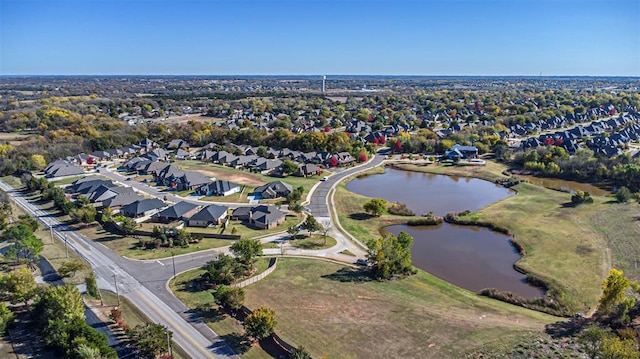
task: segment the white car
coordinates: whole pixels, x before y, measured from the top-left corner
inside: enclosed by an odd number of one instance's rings
[[[327,181],[328,179],[328,177],[326,176],[324,177],[319,181]]]

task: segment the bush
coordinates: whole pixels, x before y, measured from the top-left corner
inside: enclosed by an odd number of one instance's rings
[[[393,203],[389,208],[388,210],[390,214],[398,215],[403,216],[415,216],[415,214],[411,209],[407,208],[406,204],[402,203]]]
[[[593,203],[593,199],[588,192],[578,191],[572,195],[571,199],[572,203],[576,205],[584,203]]]
[[[627,188],[627,187],[623,186],[617,190],[615,194],[616,198],[619,203],[625,203],[629,201],[631,199],[632,195],[631,191]]]
[[[9,309],[7,307],[5,303],[0,303],[0,336],[4,334],[7,328],[8,327],[12,324],[14,320],[14,316],[13,312]]]

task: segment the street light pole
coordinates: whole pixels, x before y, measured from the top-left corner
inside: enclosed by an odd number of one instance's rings
[[[52,225],[50,224],[49,223],[50,234],[51,244],[55,243],[54,242],[54,238]]]
[[[172,349],[170,343],[170,337],[168,328],[165,328],[167,344],[167,354],[169,354],[171,358],[172,356]]]
[[[67,234],[65,232],[64,236],[65,248],[66,258],[70,257],[69,256],[68,249],[67,237]]]
[[[119,291],[117,283],[117,277],[114,273],[113,278],[114,276],[114,282],[116,291],[117,299],[117,306],[119,309],[120,305],[120,302]]]

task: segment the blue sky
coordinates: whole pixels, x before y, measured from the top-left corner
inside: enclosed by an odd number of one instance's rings
[[[0,75],[133,74],[210,74],[266,74],[493,75],[605,75],[640,76],[640,1],[542,0],[483,1],[479,0],[441,1],[373,0],[305,0],[283,1],[253,0],[158,0],[0,0]]]

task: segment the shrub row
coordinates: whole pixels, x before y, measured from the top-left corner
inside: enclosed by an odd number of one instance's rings
[[[414,226],[433,225],[438,225],[442,223],[444,218],[440,217],[432,216],[427,216],[417,219],[413,219],[408,221],[407,224],[409,226]]]
[[[471,225],[485,227],[497,232],[507,235],[512,235],[510,231],[506,228],[498,226],[490,222],[483,221],[470,219],[462,219],[458,217],[466,216],[471,213],[469,210],[465,210],[465,211],[457,213],[451,212],[446,215],[444,219],[448,223],[464,225]]]
[[[549,295],[538,298],[525,298],[515,294],[492,288],[484,289],[479,293],[482,295],[503,301],[515,305],[557,316],[570,317],[572,314],[571,310]]]

